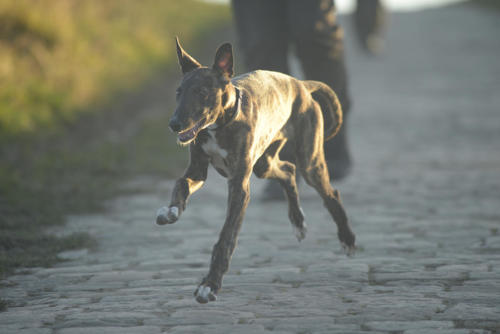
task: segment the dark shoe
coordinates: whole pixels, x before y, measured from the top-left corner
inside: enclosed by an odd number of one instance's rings
[[[340,180],[344,178],[349,175],[352,165],[352,161],[348,149],[346,131],[346,123],[345,121],[341,128],[337,134],[333,139],[326,142],[324,146],[326,162],[327,162],[328,170],[330,176],[330,180]]]
[[[383,51],[385,42],[383,36],[383,32],[385,24],[385,19],[386,13],[379,0],[358,0],[356,9],[354,15],[354,23],[358,39],[363,49],[368,53],[374,55],[378,55]]]

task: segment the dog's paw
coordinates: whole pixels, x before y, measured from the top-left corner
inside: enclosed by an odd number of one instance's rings
[[[171,208],[163,207],[161,208],[157,211],[156,224],[159,225],[171,224],[177,221],[179,217],[179,209],[175,206],[169,207]]]
[[[295,225],[292,225],[294,232],[295,235],[298,241],[300,242],[306,237],[307,231],[307,226],[305,222],[304,222],[302,227],[299,227]]]
[[[209,286],[205,284],[201,284],[196,290],[194,293],[197,302],[204,304],[209,302],[210,301],[216,301],[217,297],[215,293],[210,286]]]
[[[351,230],[349,226],[347,226],[347,227],[343,229],[339,229],[338,233],[338,237],[346,255],[350,256],[354,255],[356,248],[355,243],[355,239],[356,239],[354,234]]]
[[[305,238],[307,231],[307,226],[305,222],[304,223],[305,216],[304,212],[300,206],[294,206],[296,207],[291,207],[289,211],[289,217],[291,221],[293,230],[296,237],[299,242],[303,240]]]
[[[356,249],[355,245],[350,245],[350,246],[343,242],[341,242],[341,245],[345,254],[349,257],[354,256]]]

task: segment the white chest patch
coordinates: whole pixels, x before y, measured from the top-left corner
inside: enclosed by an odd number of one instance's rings
[[[223,160],[227,158],[228,152],[220,147],[217,143],[215,136],[215,131],[207,130],[210,137],[206,142],[202,144],[202,148],[206,154],[210,156],[210,161],[215,168],[220,169],[226,172],[229,175],[226,162]]]

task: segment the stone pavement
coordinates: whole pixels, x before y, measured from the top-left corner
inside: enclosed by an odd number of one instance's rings
[[[356,169],[348,179],[338,185],[357,237],[359,250],[354,257],[348,258],[341,253],[334,225],[314,192],[305,186],[301,187],[302,202],[310,232],[302,243],[297,243],[288,220],[285,203],[261,203],[258,197],[264,183],[252,178],[252,198],[241,233],[240,241],[217,302],[199,305],[191,294],[207,270],[211,250],[225,217],[226,187],[223,179],[212,172],[205,187],[192,198],[184,215],[175,225],[160,227],[152,225],[156,210],[168,200],[173,183],[138,177],[125,186],[137,192],[111,201],[105,213],[70,217],[67,226],[56,233],[87,231],[99,239],[98,249],[67,252],[60,255],[70,260],[52,268],[35,268],[0,281],[0,296],[12,305],[0,315],[0,334],[43,333],[68,334],[105,333],[459,333],[500,333],[500,53],[500,14],[458,5],[450,8],[392,16],[386,56],[369,60],[348,43],[349,65],[355,108],[349,123]]]

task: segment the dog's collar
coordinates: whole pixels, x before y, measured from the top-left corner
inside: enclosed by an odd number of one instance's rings
[[[221,128],[227,125],[233,121],[237,116],[239,112],[241,103],[241,91],[237,87],[233,87],[235,88],[236,96],[236,100],[233,107],[227,110],[225,110],[225,114],[223,118],[222,119],[222,124],[219,124],[215,123],[208,128],[211,130],[216,130]]]

